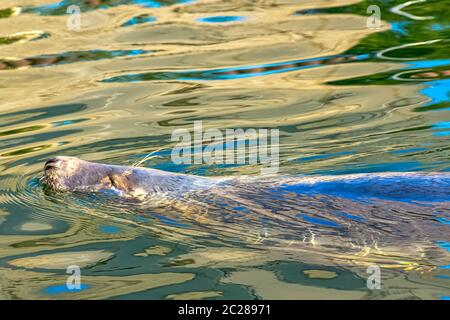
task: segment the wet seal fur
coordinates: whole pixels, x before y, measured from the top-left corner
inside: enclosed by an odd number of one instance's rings
[[[160,170],[147,168],[104,164],[85,161],[75,157],[62,156],[58,156],[47,161],[44,166],[44,175],[42,179],[43,184],[55,191],[101,192],[108,190],[113,191],[120,196],[137,199],[159,195],[170,195],[181,194],[185,192],[207,188],[217,184],[220,180],[192,176],[188,175],[172,173]]]
[[[445,202],[450,200],[450,173],[405,172],[357,174],[326,176],[229,177],[213,178],[182,174],[147,168],[104,164],[85,161],[75,157],[59,156],[47,161],[44,166],[44,175],[41,181],[49,188],[56,191],[70,191],[91,192],[114,191],[120,196],[139,199],[160,195],[176,197],[191,192],[212,190],[221,187],[239,187],[241,193],[245,193],[245,189],[249,190],[277,188],[281,190],[292,190],[306,194],[312,191],[328,194],[357,194],[394,200],[409,198],[419,200],[436,201],[441,200]]]
[[[445,260],[450,253],[437,247],[436,243],[450,241],[447,224],[439,222],[450,215],[450,173],[405,172],[315,176],[247,176],[211,178],[167,172],[155,169],[94,163],[71,157],[60,156],[49,160],[44,165],[43,184],[54,191],[77,192],[113,192],[120,198],[137,200],[167,215],[173,213],[182,214],[184,220],[193,223],[189,226],[201,234],[225,236],[229,239],[245,239],[247,245],[270,245],[271,250],[302,253],[302,260],[306,259],[305,252],[314,252],[309,257],[313,263],[329,263],[329,259],[372,264],[376,261],[387,266],[425,265],[436,266],[429,259]],[[264,229],[259,230],[254,238],[255,228],[269,226],[269,237]],[[400,260],[396,265],[392,260]]]

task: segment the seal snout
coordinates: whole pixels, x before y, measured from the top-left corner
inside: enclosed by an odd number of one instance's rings
[[[74,165],[77,159],[77,158],[61,156],[56,157],[52,158],[45,162],[44,167],[44,172],[46,172],[52,169],[56,169],[64,171],[68,171],[68,169]]]

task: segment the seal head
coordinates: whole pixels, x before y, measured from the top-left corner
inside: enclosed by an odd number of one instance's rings
[[[47,161],[44,166],[44,175],[41,181],[49,188],[56,191],[97,191],[103,189],[112,188],[114,185],[111,179],[114,170],[109,166],[88,162],[74,157],[58,156]]]
[[[71,191],[94,192],[112,190],[122,196],[133,198],[141,198],[156,195],[169,195],[174,196],[179,195],[185,192],[206,188],[216,184],[214,180],[210,179],[163,171],[155,169],[113,165],[97,163],[82,160],[75,157],[62,156],[58,156],[47,161],[44,166],[44,175],[42,179],[43,184],[54,191]]]

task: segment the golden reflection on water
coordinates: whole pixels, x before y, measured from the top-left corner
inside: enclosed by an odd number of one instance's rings
[[[193,218],[196,208],[189,205],[181,210],[159,212],[144,206],[105,202],[101,199],[78,199],[76,195],[47,195],[37,182],[45,159],[60,154],[78,156],[86,160],[130,165],[149,152],[162,148],[166,151],[171,149],[170,133],[177,128],[191,128],[193,120],[203,120],[203,128],[257,127],[279,127],[282,134],[280,150],[282,161],[281,173],[328,173],[350,168],[371,169],[370,164],[411,162],[411,170],[431,169],[437,171],[448,168],[448,142],[432,133],[431,125],[443,120],[443,113],[418,113],[416,108],[429,102],[430,98],[420,92],[426,86],[422,83],[337,86],[328,82],[393,71],[404,67],[403,61],[339,61],[335,56],[344,53],[372,34],[392,28],[385,20],[379,30],[366,28],[366,17],[348,14],[293,15],[298,10],[349,5],[360,1],[206,1],[150,8],[134,5],[125,5],[83,12],[81,31],[67,30],[65,15],[40,15],[15,9],[15,15],[0,20],[0,298],[108,298],[119,297],[184,299],[225,297],[260,298],[437,298],[448,294],[448,269],[437,268],[448,263],[448,253],[421,239],[407,247],[400,237],[378,248],[376,241],[347,250],[347,238],[331,237],[324,243],[310,232],[301,244],[274,234],[276,243],[266,243],[256,216],[227,225],[218,213]],[[83,278],[90,288],[74,293],[60,293],[52,287],[65,284],[65,271],[41,269],[31,263],[44,257],[51,264],[58,254],[96,251],[112,252],[112,258],[85,270]],[[258,167],[204,168],[197,166],[178,169],[162,154],[146,164],[164,169],[210,175],[259,173]],[[286,280],[276,261],[290,262],[296,271],[304,267],[337,273],[336,284],[331,279],[301,280]],[[384,267],[383,292],[368,292],[365,287],[366,266],[375,262]],[[213,80],[176,78],[177,72],[206,72],[230,67],[221,74],[235,77]],[[315,67],[261,75],[266,64],[283,63],[286,69],[299,60]],[[122,82],[106,82],[112,78],[134,75],[167,75],[172,78]],[[218,15],[246,17],[243,21],[228,23],[205,23],[198,19]],[[122,25],[136,16],[145,14],[157,18],[154,22],[127,27]],[[221,280],[204,290],[202,272],[207,269]],[[391,151],[419,147],[428,149],[419,155],[395,155]],[[25,6],[21,1],[3,0],[0,9]],[[158,287],[184,284],[170,294],[159,292]],[[338,283],[345,275],[360,280],[353,286]],[[26,6],[35,7],[50,4],[45,0],[29,0]],[[296,161],[324,154],[336,155],[311,161]],[[177,221],[179,225],[155,218],[156,214]],[[307,59],[328,57],[319,66]],[[274,214],[270,218],[281,227],[283,218]],[[410,211],[426,215],[425,209],[412,206]],[[238,71],[242,66],[253,66],[250,71]],[[231,275],[224,276],[223,269],[232,269]],[[236,77],[252,71],[253,77]],[[92,50],[102,50],[99,56],[92,55]],[[341,204],[348,209],[357,204]]]

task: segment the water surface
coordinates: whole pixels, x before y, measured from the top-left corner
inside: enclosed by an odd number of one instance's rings
[[[251,165],[174,165],[170,159],[172,130],[191,127],[195,120],[202,120],[204,128],[280,128],[280,175],[325,175],[368,172],[421,171],[446,172],[450,171],[449,36],[449,1],[418,1],[399,11],[400,1],[200,1],[100,0],[96,1],[2,0],[0,8],[0,297],[7,299],[77,299],[81,298],[142,299],[253,299],[257,298],[444,299],[450,295],[448,197],[436,203],[361,199],[350,199],[337,194],[300,204],[287,202],[287,195],[273,193],[272,215],[258,215],[248,205],[205,197],[217,210],[208,216],[194,210],[195,203],[182,210],[156,210],[144,205],[125,203],[95,196],[46,193],[39,181],[44,161],[56,155],[70,155],[93,161],[129,165],[156,151],[143,165],[164,170],[207,176],[258,174],[261,168]],[[65,285],[67,276],[64,266],[83,262],[81,289],[70,292]],[[366,289],[367,266],[374,263],[382,267],[382,290]],[[82,26],[80,31],[67,30],[67,7],[74,4],[80,5]],[[379,29],[367,29],[367,6],[380,5],[382,22]],[[316,200],[331,203],[327,215],[317,211]],[[384,239],[390,245],[378,248],[373,239]],[[290,206],[288,211],[277,212],[281,202]],[[342,232],[341,225],[350,226],[353,234]],[[328,244],[320,239],[339,239]],[[376,214],[369,214],[373,204]]]

